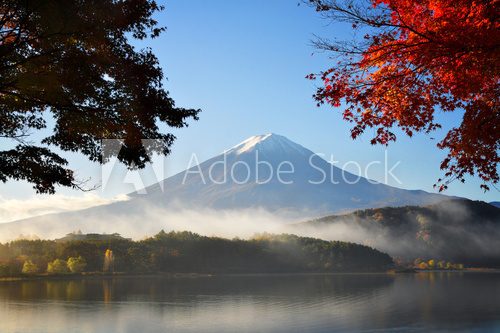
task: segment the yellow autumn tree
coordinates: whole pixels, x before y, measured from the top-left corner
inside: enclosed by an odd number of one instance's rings
[[[85,260],[85,259],[80,256],[76,257],[72,257],[68,258],[67,265],[68,269],[73,273],[79,273],[83,272],[87,264]]]
[[[34,274],[38,272],[38,266],[35,264],[30,260],[26,260],[23,265],[22,272],[24,274]]]
[[[60,259],[56,259],[53,261],[48,263],[47,270],[48,274],[63,274],[68,273],[67,261]]]
[[[108,272],[113,272],[114,270],[114,257],[113,252],[111,249],[107,249],[105,252],[104,263],[103,267],[103,271]]]

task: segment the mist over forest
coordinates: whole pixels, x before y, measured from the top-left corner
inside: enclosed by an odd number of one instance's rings
[[[448,260],[478,267],[500,267],[500,209],[482,202],[466,200],[450,200],[436,204],[422,207],[414,206],[379,208],[355,211],[351,213],[328,216],[307,221],[295,219],[269,212],[263,209],[220,210],[202,209],[196,210],[179,208],[171,209],[163,209],[153,206],[134,212],[124,211],[120,214],[95,216],[92,211],[82,211],[77,215],[72,213],[42,216],[25,223],[21,222],[0,225],[2,242],[18,239],[54,239],[79,231],[83,233],[117,233],[127,238],[142,240],[163,230],[170,231],[181,231],[188,230],[205,236],[250,239],[256,235],[264,232],[276,234],[289,233],[332,241],[340,241],[351,242],[368,246],[388,254],[397,260],[410,261],[419,258],[425,259]]]

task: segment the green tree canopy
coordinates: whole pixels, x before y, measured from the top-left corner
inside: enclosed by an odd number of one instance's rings
[[[56,147],[62,150],[82,153],[92,161],[103,163],[101,139],[123,139],[123,146],[115,156],[129,167],[144,167],[154,153],[168,154],[175,138],[174,134],[161,132],[159,126],[184,127],[190,118],[197,119],[198,110],[176,107],[174,102],[162,85],[163,73],[157,58],[150,49],[137,50],[130,44],[130,40],[157,37],[163,29],[152,17],[158,11],[164,9],[152,0],[100,1],[56,0],[0,0],[0,138],[13,141],[11,147],[0,152],[0,180],[4,182],[10,179],[25,180],[33,184],[38,193],[53,193],[56,185],[74,187],[80,186],[66,160],[49,147]],[[31,133],[45,128],[51,115],[55,122],[54,130],[38,144],[27,139]],[[141,139],[156,139],[146,144]]]

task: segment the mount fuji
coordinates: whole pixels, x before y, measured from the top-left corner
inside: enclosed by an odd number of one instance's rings
[[[264,211],[274,215],[284,217],[290,221],[361,209],[383,207],[387,206],[426,205],[438,202],[449,197],[420,190],[406,190],[379,183],[354,175],[334,166],[308,149],[278,134],[265,134],[251,137],[223,153],[142,190],[129,194],[127,200],[80,210],[39,216],[8,223],[0,224],[0,234],[36,233],[40,236],[50,230],[55,232],[72,231],[79,228],[89,231],[85,224],[92,223],[99,225],[105,220],[112,232],[119,230],[118,226],[133,223],[142,224],[152,210],[162,210],[168,212],[180,208],[195,211],[207,209],[211,211],[232,211],[247,210]],[[159,221],[148,221],[153,224]]]
[[[313,216],[323,215],[328,213],[386,206],[425,205],[437,202],[448,197],[419,190],[406,190],[379,183],[360,177],[334,166],[308,149],[280,135],[274,134],[265,134],[251,137],[222,154],[145,189],[143,195],[136,193],[129,195],[134,198],[142,197],[157,204],[165,204],[175,201],[191,207],[208,207],[216,209],[262,208],[271,212],[288,212],[302,215]]]

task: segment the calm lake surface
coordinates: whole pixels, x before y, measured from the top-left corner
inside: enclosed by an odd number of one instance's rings
[[[443,272],[393,275],[377,274],[249,276],[185,277],[180,278],[150,277],[89,278],[74,280],[48,280],[0,282],[0,332],[97,332],[101,333],[124,332],[136,333],[147,332],[367,332],[426,332],[431,331],[500,332],[500,273],[449,273]]]

